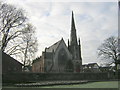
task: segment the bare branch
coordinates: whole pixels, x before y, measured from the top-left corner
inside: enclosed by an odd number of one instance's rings
[[[98,56],[104,58],[104,60],[109,59],[107,60],[111,60],[112,58],[113,62],[111,63],[115,63],[117,59],[117,54],[118,50],[117,52],[118,45],[117,38],[116,38],[112,36],[110,37],[104,41],[98,49],[99,53],[98,52]]]
[[[4,51],[7,46],[7,45],[9,42],[11,40],[18,37],[20,34],[20,32],[18,35],[18,31],[19,33],[20,31],[15,30],[20,27],[18,26],[21,26],[25,23],[26,19],[27,19],[23,13],[23,10],[22,9],[18,9],[12,5],[4,4],[2,4],[0,8],[0,18],[1,16],[0,20],[1,24],[0,26],[1,28],[0,33],[1,31],[3,35],[2,38],[2,45],[1,49]],[[13,32],[15,33],[11,33],[11,31]],[[16,29],[14,29],[15,27]]]

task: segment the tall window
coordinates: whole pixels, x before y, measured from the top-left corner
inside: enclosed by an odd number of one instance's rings
[[[61,48],[58,54],[58,64],[59,66],[63,66],[67,64],[66,63],[68,59],[68,57],[66,51],[64,49],[63,47],[62,50]]]

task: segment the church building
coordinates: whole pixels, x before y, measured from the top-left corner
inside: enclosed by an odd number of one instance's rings
[[[58,73],[71,72],[81,72],[82,68],[82,64],[81,51],[81,47],[80,40],[81,39],[77,40],[78,39],[77,37],[75,24],[73,11],[72,13],[71,26],[71,30],[70,41],[68,38],[68,44],[67,46],[63,38],[51,46],[47,48],[44,49],[46,50],[42,52],[42,56],[41,56],[35,60],[33,61],[32,68],[32,72],[54,72]]]

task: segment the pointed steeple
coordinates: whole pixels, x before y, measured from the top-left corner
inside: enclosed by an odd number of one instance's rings
[[[78,45],[76,31],[75,24],[73,10],[72,12],[72,16],[71,25],[71,29],[70,42],[70,51],[73,57],[73,59],[76,59],[74,60],[78,59],[78,54],[77,56],[78,52]]]
[[[72,10],[72,16],[71,27],[71,31],[74,27],[75,30],[75,25],[74,18],[74,14]]]
[[[80,68],[82,65],[81,50],[80,39],[78,40],[80,41],[77,41],[77,37],[75,23],[73,10],[72,12],[71,25],[71,31],[70,40],[70,44],[68,48],[72,56],[72,58],[74,65],[74,72],[79,72],[80,70]],[[77,62],[77,63],[76,64],[76,62]]]
[[[71,27],[71,32],[70,41],[70,45],[77,45],[77,40],[76,31],[75,24],[73,11],[72,10],[72,14]]]

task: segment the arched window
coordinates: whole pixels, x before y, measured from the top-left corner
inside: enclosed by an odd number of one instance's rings
[[[67,52],[63,49],[65,48],[61,48],[58,54],[58,64],[59,66],[63,66],[67,64],[66,63],[68,59]]]

